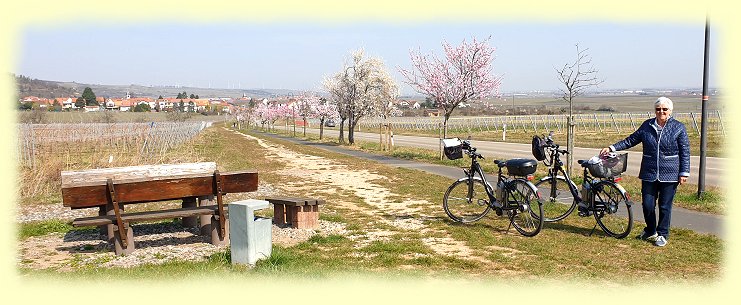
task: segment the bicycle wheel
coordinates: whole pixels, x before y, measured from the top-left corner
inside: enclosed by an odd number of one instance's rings
[[[474,222],[484,217],[490,210],[489,203],[489,199],[484,182],[477,176],[472,179],[465,178],[455,182],[449,187],[444,196],[443,203],[443,207],[446,213],[453,221],[466,223]]]
[[[606,181],[602,181],[594,186],[594,216],[599,226],[603,229],[606,234],[616,238],[624,238],[630,233],[633,223],[633,219],[632,210],[627,198],[624,193],[620,190],[616,184]]]
[[[571,192],[568,181],[562,177],[547,177],[535,184],[535,185],[543,199],[543,212],[545,222],[553,222],[561,220],[570,215],[574,210],[577,204],[574,196]],[[551,187],[555,183],[555,190]]]
[[[544,218],[543,215],[543,205],[532,184],[520,179],[509,181],[507,189],[507,213],[511,223],[519,233],[525,236],[530,237],[537,235],[541,230]]]

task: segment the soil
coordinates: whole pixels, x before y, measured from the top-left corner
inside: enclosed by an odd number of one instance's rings
[[[308,239],[315,234],[325,235],[336,234],[345,235],[356,243],[354,248],[360,248],[376,240],[388,240],[391,235],[404,231],[426,232],[428,236],[446,236],[445,232],[427,226],[423,220],[434,217],[425,213],[433,209],[435,204],[429,202],[409,199],[397,202],[389,198],[401,198],[384,187],[373,182],[387,177],[364,170],[350,170],[347,165],[330,159],[296,152],[279,145],[239,133],[248,141],[256,141],[278,160],[291,160],[274,173],[287,177],[282,181],[289,181],[278,188],[261,182],[259,190],[249,196],[253,198],[264,198],[272,195],[299,191],[312,193],[319,197],[324,193],[348,193],[360,198],[368,205],[361,205],[340,200],[331,204],[357,212],[382,225],[363,228],[363,235],[351,235],[345,228],[345,224],[321,220],[319,228],[314,230],[289,228],[273,226],[273,244],[290,247]],[[62,271],[85,267],[130,267],[146,264],[156,264],[174,260],[206,260],[210,255],[224,250],[224,246],[220,247],[211,245],[194,229],[183,228],[177,221],[152,224],[134,224],[136,250],[130,255],[117,257],[108,248],[108,244],[99,234],[97,230],[75,231],[65,234],[58,233],[24,239],[18,243],[18,267],[34,269],[50,269]],[[69,219],[86,215],[93,212],[70,211],[60,204],[32,207],[19,207],[18,222],[23,222],[47,219]],[[477,256],[465,244],[450,237],[428,237],[422,241],[438,254],[479,261],[488,261],[484,258]]]

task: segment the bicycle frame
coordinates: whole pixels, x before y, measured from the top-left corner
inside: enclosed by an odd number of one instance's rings
[[[487,196],[489,197],[490,203],[489,205],[493,208],[496,207],[493,203],[497,202],[496,195],[492,192],[494,192],[494,188],[489,183],[485,175],[481,166],[477,160],[477,155],[471,155],[472,162],[471,166],[469,170],[464,169],[467,179],[473,179],[477,173],[485,185]],[[474,184],[470,182],[468,191],[470,195],[473,191]],[[501,172],[501,168],[498,177],[498,181],[502,181]]]
[[[579,190],[568,174],[563,167],[563,163],[560,159],[560,154],[557,150],[557,148],[552,148],[552,151],[550,155],[550,162],[553,166],[548,170],[548,176],[543,178],[544,179],[548,177],[558,178],[559,177],[563,178],[569,182],[568,185],[571,193],[574,197],[577,203],[583,202],[583,200],[579,194]],[[556,185],[554,182],[551,186],[550,194],[554,194],[556,191]],[[584,174],[584,178],[587,179],[588,175],[585,170]],[[591,185],[591,178],[589,182]],[[560,172],[560,176],[558,175]]]
[[[560,153],[558,150],[558,146],[551,148],[550,162],[553,166],[548,171],[548,177],[559,178],[558,174],[560,173],[562,178],[569,182],[568,185],[571,193],[577,204],[585,202],[584,198],[581,197],[579,190],[563,167],[563,163],[560,159]],[[589,175],[587,168],[582,168],[583,172],[583,181],[586,181],[590,187],[590,193],[594,194],[594,188],[597,183],[594,182],[595,178]],[[608,181],[613,183],[618,189],[620,191],[628,197],[625,189],[612,178],[605,179],[599,179],[599,181]],[[594,196],[590,196],[588,204],[588,208],[590,211],[594,211]],[[556,191],[556,184],[552,182],[551,187],[550,194],[554,194]],[[548,178],[546,176],[542,179]],[[630,202],[628,202],[629,206]]]
[[[500,190],[504,192],[512,191],[507,188],[509,182],[514,181],[502,173],[502,166],[498,167],[497,181],[497,185],[493,186],[489,183],[481,166],[477,160],[479,156],[475,155],[471,155],[472,163],[470,169],[464,171],[466,178],[462,179],[474,179],[477,174],[485,185],[487,195],[489,198],[489,207],[493,209],[508,210],[513,210],[519,207],[515,205],[504,204],[507,202],[499,202],[496,195],[493,191],[497,190],[500,181],[503,184],[505,189]],[[468,191],[470,195],[473,191],[474,183],[468,185]],[[531,186],[533,190],[535,190],[535,186]]]

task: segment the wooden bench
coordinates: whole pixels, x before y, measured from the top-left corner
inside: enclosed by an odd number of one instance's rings
[[[255,171],[237,171],[220,173],[213,162],[174,164],[123,167],[62,172],[62,189],[63,205],[72,209],[99,208],[98,216],[78,218],[72,221],[72,226],[99,226],[117,255],[130,253],[134,250],[133,233],[130,223],[163,219],[182,218],[184,227],[199,227],[202,235],[210,235],[210,242],[217,245],[228,243],[228,224],[227,209],[221,196],[229,193],[257,191],[258,175]],[[182,208],[129,213],[124,213],[124,206],[141,203],[168,201],[170,200],[182,200]]]
[[[279,197],[275,198],[266,198],[265,200],[273,204],[274,208],[274,223],[279,226],[283,225],[290,224],[292,228],[309,229],[314,229],[318,227],[319,205],[324,204],[323,200],[305,198],[283,197]]]

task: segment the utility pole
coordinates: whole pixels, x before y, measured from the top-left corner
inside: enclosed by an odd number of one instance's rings
[[[709,98],[708,94],[709,46],[709,27],[707,18],[706,16],[705,35],[703,81],[702,101],[701,102],[702,108],[700,150],[700,160],[698,178],[698,185],[697,198],[702,199],[705,189],[706,152],[707,144],[707,103]]]

